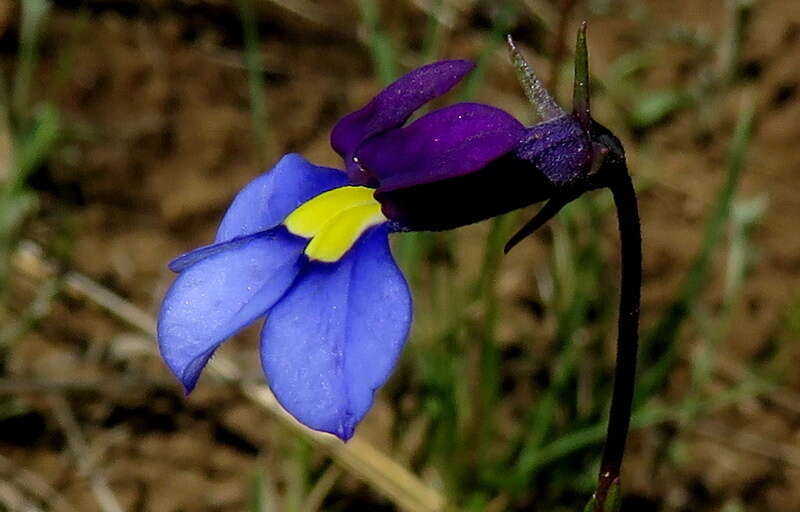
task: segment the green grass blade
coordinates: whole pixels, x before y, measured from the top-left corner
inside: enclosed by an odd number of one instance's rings
[[[772,384],[757,380],[748,380],[735,388],[724,391],[712,398],[701,403],[699,407],[692,403],[687,402],[672,406],[656,405],[649,405],[639,409],[634,414],[631,421],[632,430],[644,428],[670,421],[689,421],[696,417],[700,414],[722,409],[765,392],[772,388]],[[545,465],[564,458],[581,450],[600,445],[604,439],[606,426],[603,422],[575,430],[543,446],[532,460],[527,470],[533,473],[540,470]]]
[[[17,62],[17,69],[14,80],[12,99],[13,112],[16,122],[21,123],[28,118],[28,110],[30,106],[30,93],[33,83],[33,75],[38,59],[38,44],[42,27],[47,18],[50,8],[49,2],[45,0],[23,0],[22,5],[20,36],[20,45]]]
[[[724,228],[730,216],[731,206],[745,162],[751,139],[755,118],[754,102],[748,97],[740,112],[732,142],[727,167],[726,181],[719,191],[710,215],[701,247],[691,266],[675,299],[654,327],[643,336],[641,359],[646,370],[642,373],[637,394],[637,401],[641,401],[655,392],[664,383],[679,355],[678,332],[683,322],[693,309],[707,280],[713,253],[720,243],[724,232]]]
[[[268,475],[262,469],[258,469],[252,474],[250,485],[250,492],[247,509],[251,512],[277,512],[285,508],[279,507],[274,484]]]
[[[475,97],[480,86],[485,78],[488,66],[490,65],[497,49],[505,40],[505,35],[510,29],[513,20],[519,8],[520,1],[516,0],[506,0],[495,17],[492,27],[481,52],[477,60],[476,67],[468,77],[463,87],[462,100],[469,100]]]
[[[388,84],[394,80],[398,74],[395,53],[390,38],[383,30],[380,21],[380,16],[378,4],[375,0],[359,0],[359,7],[362,18],[367,27],[369,35],[369,44],[375,67],[376,72],[379,78],[384,85]]]
[[[430,62],[435,59],[441,45],[442,27],[438,18],[443,9],[444,0],[434,0],[430,8],[430,13],[428,17],[425,34],[423,40],[421,50],[421,62],[424,64]]]
[[[268,111],[266,97],[266,87],[262,70],[262,60],[260,56],[258,25],[252,0],[239,0],[238,2],[244,37],[244,58],[247,71],[253,132],[256,140],[256,153],[260,165],[266,165],[273,155],[270,148]]]
[[[60,112],[46,104],[41,106],[32,120],[33,124],[29,133],[25,136],[17,137],[18,141],[16,155],[16,170],[4,188],[4,196],[8,197],[18,194],[23,188],[28,177],[48,159],[61,137],[62,133],[62,122]]]

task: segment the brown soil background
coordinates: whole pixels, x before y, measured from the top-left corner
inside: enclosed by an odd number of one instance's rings
[[[272,2],[257,3],[269,115],[269,146],[258,149],[253,135],[246,70],[242,63],[242,36],[235,1],[69,1],[56,2],[46,33],[34,95],[52,101],[70,122],[70,140],[34,179],[43,205],[25,234],[45,247],[50,260],[65,254],[62,267],[82,273],[153,313],[172,278],[164,264],[174,256],[210,240],[221,214],[237,190],[282,153],[296,150],[318,164],[339,164],[328,144],[328,132],[337,118],[366,101],[378,88],[368,48],[361,42],[357,5],[348,1],[311,3],[314,22]],[[642,510],[717,510],[732,498],[740,498],[745,510],[800,511],[800,387],[798,333],[785,320],[800,304],[800,184],[800,2],[785,0],[758,1],[741,57],[746,78],[700,115],[698,108],[681,112],[637,139],[623,133],[634,174],[649,181],[641,200],[645,245],[644,324],[656,317],[676,290],[700,242],[709,207],[724,176],[724,163],[742,94],[755,97],[758,122],[738,196],[767,195],[769,205],[752,238],[758,254],[721,352],[732,365],[743,365],[767,351],[780,351],[785,373],[777,400],[772,393],[679,427],[685,462],[679,470],[663,468],[656,447],[663,430],[636,433],[629,448],[627,493],[642,499]],[[284,468],[287,453],[296,448],[286,430],[241,397],[237,390],[205,378],[187,400],[156,357],[126,350],[129,340],[142,337],[90,304],[64,298],[18,343],[3,367],[3,382],[70,382],[63,394],[87,442],[92,466],[100,468],[126,511],[241,510],[247,505],[252,475],[259,468]],[[99,510],[88,476],[79,471],[54,413],[54,394],[34,387],[10,394],[27,412],[0,421],[0,480],[12,482],[20,467],[39,475],[77,510]],[[653,0],[647,26],[626,15],[591,18],[590,41],[592,71],[602,79],[612,61],[655,33],[680,25],[719,38],[724,26],[723,1]],[[483,42],[488,5],[464,1],[442,55],[476,58]],[[501,301],[511,318],[525,315],[517,301],[531,260],[542,255],[548,239],[536,238],[501,265]],[[418,48],[427,16],[415,2],[382,3],[384,23],[395,42]],[[478,98],[525,117],[526,106],[505,58],[496,58]],[[677,45],[659,52],[658,64],[646,79],[647,88],[687,82],[698,70],[698,56]],[[354,477],[340,478],[330,499],[331,510],[392,510],[392,505]],[[0,7],[0,57],[6,76],[13,74],[19,9],[13,2]],[[224,349],[250,376],[259,374],[252,330]],[[391,415],[379,404],[362,428],[362,434],[385,451]],[[3,322],[19,314],[35,293],[37,284],[17,275]],[[481,241],[487,227],[475,226],[459,232],[459,260],[469,275],[470,241]],[[546,62],[535,53],[547,35],[526,36],[525,15],[512,27],[536,62]],[[620,123],[614,103],[599,93],[594,116],[615,129]],[[718,308],[725,263],[720,259],[703,305]],[[610,272],[616,268],[613,223],[608,223]],[[501,328],[501,337],[512,338],[530,319]],[[685,375],[675,372],[670,391],[679,395]],[[611,2],[628,14],[637,2]],[[694,339],[686,337],[683,349],[690,358]],[[58,68],[67,53],[68,71]],[[636,149],[645,146],[658,149],[644,154]],[[579,5],[570,28],[584,10]]]

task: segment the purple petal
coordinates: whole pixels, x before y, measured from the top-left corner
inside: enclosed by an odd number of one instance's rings
[[[415,110],[435,98],[445,93],[457,84],[475,66],[472,62],[464,60],[450,60],[437,62],[413,70],[385,88],[364,107],[340,119],[333,129],[331,136],[331,145],[345,160],[351,179],[358,184],[358,166],[352,160],[354,153],[360,144],[369,138],[390,129],[402,126]]]
[[[358,149],[357,156],[362,166],[380,182],[379,191],[389,191],[459,177],[479,170],[494,160],[513,150],[525,136],[526,130],[515,118],[500,109],[478,103],[460,103],[433,112],[417,120],[408,126],[371,139]]]
[[[306,258],[300,257],[307,241],[288,233],[284,227],[273,230],[212,247],[216,248],[199,261],[185,267],[170,288],[162,304],[157,327],[159,345],[162,356],[170,369],[182,383],[188,394],[193,389],[202,369],[216,348],[226,339],[267,312],[292,284]]]
[[[524,140],[517,150],[516,155],[520,158],[531,162],[549,179],[556,185],[564,184],[577,177],[583,172],[590,159],[591,151],[591,145],[588,136],[580,126],[576,119],[571,116],[565,116],[554,120],[538,124],[530,128]]]
[[[391,220],[395,229],[401,231],[435,231],[452,229],[497,216],[551,197],[555,187],[532,163],[519,159],[512,152],[493,161],[478,171],[458,177],[390,191],[376,191],[375,198],[381,203],[383,215]]]
[[[311,428],[331,433],[345,440],[351,437],[356,425],[370,408],[375,390],[385,382],[395,364],[407,336],[411,321],[411,300],[408,287],[389,250],[387,226],[383,225],[369,230],[346,256],[336,264],[311,262],[288,293],[272,310],[262,332],[261,354],[263,367],[271,388],[280,403],[298,420]]]
[[[286,154],[275,166],[272,170],[254,179],[239,192],[228,209],[218,229],[215,242],[224,242],[237,237],[271,229],[281,223],[288,214],[301,204],[322,192],[348,184],[347,176],[340,170],[313,165],[298,154]]]

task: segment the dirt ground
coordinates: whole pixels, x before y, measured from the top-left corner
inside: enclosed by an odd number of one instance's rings
[[[221,0],[57,1],[47,25],[33,96],[53,102],[69,123],[68,141],[31,182],[43,199],[25,237],[44,246],[48,259],[87,276],[153,314],[173,276],[164,265],[174,256],[211,240],[219,218],[235,192],[283,153],[297,151],[318,164],[339,165],[327,139],[334,121],[367,100],[379,88],[355,2],[313,2],[303,16],[292,11],[305,2],[257,2],[269,121],[268,144],[259,147],[254,136],[246,69],[241,58],[243,34],[235,3]],[[800,511],[800,389],[798,327],[787,324],[787,316],[800,310],[800,184],[800,65],[800,1],[758,0],[742,52],[742,81],[708,107],[682,111],[642,134],[623,133],[634,175],[647,186],[641,196],[645,249],[644,325],[656,317],[676,291],[700,243],[703,223],[723,177],[727,152],[743,95],[755,98],[757,125],[740,189],[740,197],[767,196],[768,206],[752,237],[757,254],[721,354],[734,368],[776,352],[784,375],[778,394],[749,401],[680,427],[685,461],[679,473],[662,465],[659,438],[673,434],[666,427],[635,433],[629,449],[627,491],[643,510],[716,510],[736,497],[747,511]],[[234,386],[203,381],[188,401],[157,358],[134,348],[150,341],[86,301],[65,298],[53,302],[49,313],[13,347],[13,356],[2,362],[3,386],[23,385],[11,403],[25,413],[0,412],[0,479],[11,480],[19,467],[40,477],[77,511],[99,510],[92,467],[99,467],[125,511],[243,510],[247,503],[253,473],[262,467],[282,466],[285,454],[301,448],[275,419],[242,398]],[[680,24],[717,39],[724,29],[723,1],[651,0],[648,26],[631,16],[602,16],[590,20],[591,69],[602,79],[611,63],[646,39],[649,32],[664,32]],[[444,56],[477,57],[491,7],[464,1],[448,33]],[[409,48],[420,47],[426,18],[421,2],[382,3],[388,31]],[[325,502],[329,510],[393,510],[391,503],[355,477],[344,475]],[[691,81],[699,65],[696,55],[677,44],[657,52],[658,67],[646,79],[647,88]],[[497,58],[478,97],[524,117],[526,106],[505,59]],[[18,48],[18,5],[0,8],[0,58],[8,77]],[[512,282],[547,245],[546,238],[527,243],[501,267],[500,283]],[[250,330],[225,349],[247,376],[260,373]],[[16,275],[4,321],[21,313],[43,284]],[[379,446],[389,434],[391,417],[379,405],[365,425],[365,436]],[[533,52],[541,49],[546,38],[520,16],[511,30]],[[725,265],[717,260],[704,304],[710,311],[720,307]],[[613,127],[621,124],[616,102],[599,92],[594,115]],[[501,285],[501,305],[513,311],[526,290]],[[61,411],[88,445],[79,461]],[[42,381],[62,383],[68,391],[55,395],[36,387]],[[479,239],[486,227],[468,227],[458,240]],[[678,394],[684,375],[677,371],[670,384]],[[314,466],[322,467],[324,455],[311,453]]]

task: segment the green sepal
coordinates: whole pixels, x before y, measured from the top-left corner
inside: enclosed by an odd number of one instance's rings
[[[622,500],[621,495],[621,491],[620,482],[617,478],[611,485],[608,492],[604,506],[603,512],[619,512],[621,505]]]
[[[588,54],[586,38],[587,23],[583,21],[580,26],[577,35],[575,54],[573,103],[574,114],[580,124],[585,130],[589,129],[591,123],[590,110],[590,91],[588,63]]]
[[[619,512],[621,508],[621,503],[622,503],[620,482],[618,478],[609,486],[601,512]],[[597,512],[597,504],[596,495],[593,495],[589,502],[584,506],[583,512]]]

